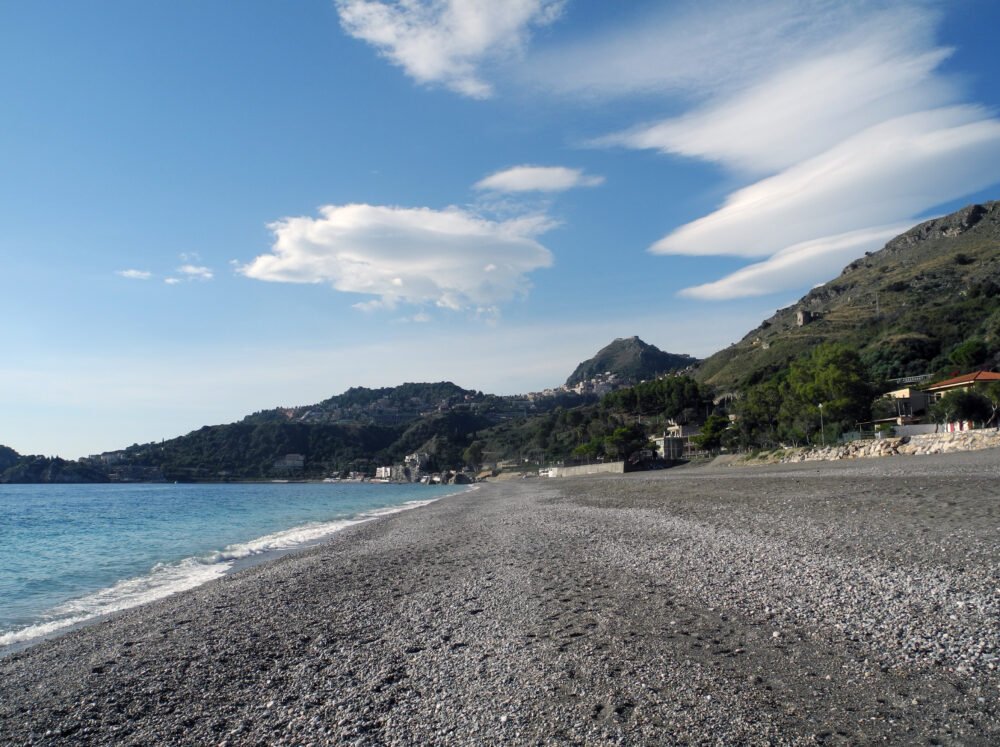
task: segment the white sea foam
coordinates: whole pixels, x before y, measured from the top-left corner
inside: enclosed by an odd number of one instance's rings
[[[0,648],[39,639],[103,616],[161,599],[176,593],[194,588],[224,575],[240,560],[267,553],[285,552],[313,544],[346,527],[433,503],[436,499],[410,501],[401,505],[372,510],[350,519],[311,523],[276,532],[244,543],[236,543],[203,556],[187,558],[175,563],[161,563],[154,566],[148,574],[121,581],[105,589],[59,605],[45,613],[43,621],[21,629],[0,634]]]
[[[200,562],[221,563],[237,560],[265,553],[292,550],[315,542],[335,532],[355,524],[371,520],[366,516],[353,519],[308,524],[270,534],[245,543],[232,544],[201,559]]]
[[[22,629],[0,634],[0,647],[40,638],[99,617],[160,599],[177,592],[196,587],[225,574],[231,566],[232,562],[206,563],[200,559],[188,558],[177,563],[156,565],[149,574],[121,581],[107,588],[57,606],[45,614],[45,621]]]

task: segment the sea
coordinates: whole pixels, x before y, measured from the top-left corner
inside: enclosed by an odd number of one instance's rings
[[[470,489],[466,486],[340,482],[316,483],[33,485],[0,485],[0,655],[94,619],[206,583],[241,566],[316,544],[343,528],[391,513],[421,506],[446,495]]]

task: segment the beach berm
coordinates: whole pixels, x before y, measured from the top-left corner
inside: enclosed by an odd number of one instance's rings
[[[349,528],[322,546],[246,570],[0,659],[0,744],[218,745],[747,744],[997,744],[1000,736],[1000,452],[993,450],[946,455],[746,468],[686,468],[621,476],[515,481],[481,487],[410,512]]]

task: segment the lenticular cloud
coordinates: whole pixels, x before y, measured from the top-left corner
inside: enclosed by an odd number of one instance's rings
[[[503,170],[490,175],[476,183],[475,189],[509,193],[520,192],[558,192],[581,187],[595,187],[603,184],[604,178],[600,176],[587,175],[582,170],[565,167],[554,167],[523,165]]]
[[[598,143],[645,149],[717,163],[747,184],[729,194],[717,210],[673,230],[650,247],[652,253],[701,256],[724,255],[766,258],[719,280],[681,291],[689,297],[720,299],[776,292],[826,280],[852,248],[869,248],[886,226],[907,227],[935,208],[996,183],[1000,174],[1000,119],[981,107],[961,102],[962,88],[937,69],[952,50],[934,46],[932,36],[939,16],[929,4],[884,0],[833,14],[832,35],[815,38],[811,49],[796,43],[801,34],[787,26],[764,57],[769,66],[754,63],[743,80],[697,79],[709,93],[707,100],[685,113],[601,138]],[[737,34],[723,52],[731,67],[742,69],[754,48],[752,38]],[[788,8],[782,0],[755,5],[756,13],[771,14],[779,25]],[[821,30],[832,6],[814,1],[810,34]],[[668,25],[661,33],[683,37],[678,28]],[[725,2],[704,13],[725,11]]]
[[[270,225],[275,237],[271,252],[260,256],[238,270],[247,277],[273,282],[328,283],[338,290],[376,297],[356,305],[361,309],[392,308],[401,303],[436,306],[454,310],[494,311],[498,305],[528,291],[528,273],[552,265],[552,254],[534,238],[553,225],[542,216],[498,222],[487,220],[456,208],[439,211],[423,208],[405,208],[355,204],[322,207],[318,218],[304,217],[285,218]]]

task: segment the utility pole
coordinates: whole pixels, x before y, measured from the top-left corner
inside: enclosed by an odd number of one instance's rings
[[[825,433],[823,413],[823,403],[819,403],[818,406],[820,414],[821,422],[821,439],[823,447],[825,447]]]

